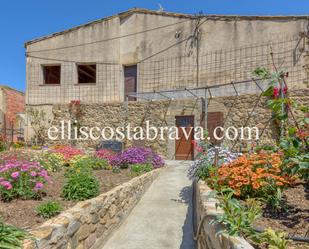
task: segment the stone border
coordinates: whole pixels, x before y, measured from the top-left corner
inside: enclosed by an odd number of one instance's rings
[[[65,249],[94,249],[101,248],[116,228],[121,224],[138,202],[154,180],[156,179],[162,169],[156,169],[133,179],[115,188],[92,199],[80,202],[73,207],[65,211],[56,217],[47,221],[37,228],[30,231],[30,234],[35,238],[35,242],[30,240],[24,241],[24,249],[54,249],[58,248]]]
[[[219,224],[210,224],[215,218],[218,214],[222,214],[222,209],[216,207],[216,203],[220,202],[211,196],[212,189],[210,189],[204,181],[199,181],[196,185],[196,203],[197,221],[198,227],[201,222],[203,222],[200,229],[200,233],[197,240],[197,249],[207,249],[211,248],[220,249],[227,249],[225,248],[234,249],[254,249],[244,238],[240,237],[233,236],[229,236],[225,234],[217,234],[224,229],[223,225]]]

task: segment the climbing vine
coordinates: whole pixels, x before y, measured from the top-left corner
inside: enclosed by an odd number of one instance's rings
[[[298,174],[301,177],[307,180],[309,179],[309,107],[300,105],[297,101],[293,101],[289,96],[288,87],[285,78],[289,75],[282,71],[277,71],[271,74],[266,68],[259,68],[254,71],[256,76],[263,80],[268,80],[269,84],[267,89],[262,95],[267,97],[266,105],[272,112],[272,119],[280,128],[280,135],[279,148],[283,151],[285,156],[284,161],[285,171],[292,175]],[[296,118],[293,109],[299,110],[303,114]]]

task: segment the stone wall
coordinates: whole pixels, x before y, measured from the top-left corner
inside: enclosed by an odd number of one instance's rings
[[[24,249],[92,249],[101,248],[115,229],[121,224],[131,211],[154,180],[159,174],[162,169],[158,169],[133,179],[117,187],[106,193],[104,193],[95,198],[81,202],[72,208],[63,212],[59,216],[47,221],[37,228],[30,231],[31,235],[35,238],[35,243],[29,240],[24,243]]]
[[[195,126],[203,125],[203,112],[205,108],[205,101],[199,97],[198,99],[176,100],[167,100],[147,101],[129,102],[127,107],[125,103],[87,104],[82,103],[81,108],[82,114],[79,122],[81,126],[104,128],[108,126],[114,128],[130,124],[131,127],[140,126],[145,128],[145,121],[150,121],[150,124],[156,127],[166,126],[170,127],[175,125],[175,116],[186,115],[194,115],[194,120]],[[219,97],[208,100],[208,112],[223,112],[223,122],[225,130],[232,126],[238,129],[245,126],[259,128],[260,143],[274,144],[278,138],[279,132],[278,126],[271,121],[271,111],[265,106],[266,98],[262,97],[259,101],[259,95],[242,95],[230,97]],[[136,141],[124,140],[125,147],[136,146],[145,146],[150,147],[163,156],[169,159],[175,159],[175,141],[168,140],[165,133],[165,141],[158,138],[153,141],[148,140],[142,141]],[[69,105],[51,105],[49,106],[32,106],[36,108],[43,108],[47,114],[48,119],[52,121],[48,126],[55,126],[59,128],[62,120],[67,121],[72,120],[69,109]],[[294,90],[290,92],[290,98],[302,105],[309,106],[309,89]],[[224,144],[230,146],[234,145],[235,150],[246,147],[251,141],[247,140],[237,141],[230,141],[225,139]],[[77,140],[76,145],[93,148],[99,143],[99,140]],[[64,140],[46,141],[51,144],[64,143],[70,143],[67,139]],[[27,127],[26,132],[29,141],[30,136],[29,127]],[[302,114],[295,110],[296,118]]]
[[[263,143],[274,144],[279,137],[279,128],[271,119],[272,114],[268,107],[266,107],[266,98],[262,97],[259,101],[259,95],[241,95],[236,97],[223,97],[211,99],[208,106],[208,112],[223,112],[224,116],[224,128],[226,129],[232,126],[238,128],[246,126],[252,127],[256,127],[259,129],[260,137],[259,143]],[[290,90],[290,98],[300,105],[309,106],[309,88],[296,90]],[[243,149],[250,141],[237,141],[234,149],[238,149],[241,145]],[[293,108],[294,113],[296,118],[300,117],[304,114]],[[230,146],[234,144],[234,141],[224,140],[224,143]],[[289,115],[290,123],[294,125],[291,115]]]
[[[211,197],[212,190],[207,186],[205,182],[201,181],[197,183],[196,191],[196,200],[197,222],[198,226],[200,224],[200,232],[197,241],[197,249],[228,249],[254,249],[245,239],[240,237],[228,236],[219,232],[222,232],[224,228],[221,224],[211,224],[215,219],[217,215],[222,214],[222,209],[216,208],[216,204],[218,203],[218,200]]]
[[[168,127],[175,126],[175,116],[184,115],[194,115],[194,122],[196,126],[199,126],[201,122],[201,116],[203,107],[201,99],[190,99],[188,100],[176,100],[172,101],[168,100],[135,102],[129,102],[127,106],[123,103],[89,104],[81,104],[81,110],[82,114],[79,120],[80,126],[94,127],[98,127],[102,129],[105,127],[111,127],[116,130],[116,127],[126,127],[129,123],[131,127],[139,126],[145,128],[146,124],[145,121],[150,121],[150,125],[156,127]],[[159,154],[170,159],[174,159],[175,147],[175,142],[167,139],[167,135],[165,131],[164,135],[165,141],[160,139],[160,137],[153,141],[149,140],[142,141],[140,140],[124,140],[125,147],[138,146],[143,146],[150,147]],[[48,115],[52,121],[50,125],[60,128],[62,119],[65,121],[72,120],[69,109],[69,105],[55,105],[45,109],[46,112],[51,112]],[[99,140],[80,140],[76,142],[76,145],[94,148],[99,142]],[[53,141],[49,140],[47,142],[52,144],[61,143],[70,143],[67,139],[63,140],[57,140]],[[67,129],[65,129],[65,134],[67,134]],[[100,134],[94,132],[96,136]],[[42,109],[42,106],[37,107]]]

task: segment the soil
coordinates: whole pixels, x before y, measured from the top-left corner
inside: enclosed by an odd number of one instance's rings
[[[61,198],[62,187],[63,187],[65,180],[63,172],[54,172],[56,173],[51,173],[52,183],[46,187],[46,196],[41,200],[14,200],[10,202],[0,202],[0,215],[2,219],[5,223],[11,224],[18,227],[26,229],[33,228],[38,226],[47,220],[37,215],[35,210],[38,205],[45,202],[49,200],[56,200],[62,205],[63,211],[75,205],[77,201],[66,201]],[[102,193],[106,192],[119,185],[132,179],[133,177],[129,170],[122,170],[118,173],[114,173],[110,170],[97,170],[93,172],[98,179],[100,183],[100,192]]]
[[[309,237],[309,185],[302,182],[299,182],[292,187],[284,191],[284,195],[286,199],[286,211],[278,213],[273,212],[272,213],[268,207],[264,207],[264,212],[262,217],[255,222],[255,227],[263,229],[270,227],[277,231],[282,231],[286,233],[290,236],[305,237]],[[289,244],[289,248],[299,248],[297,249],[309,248],[309,243],[304,243],[292,241]]]

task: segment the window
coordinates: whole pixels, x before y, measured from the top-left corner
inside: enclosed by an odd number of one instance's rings
[[[79,65],[77,66],[78,74],[78,82],[79,84],[88,83],[96,83],[96,65],[94,64],[87,64],[83,65]]]
[[[61,78],[61,66],[59,65],[49,65],[47,66],[43,66],[43,70],[44,84],[60,84]]]

